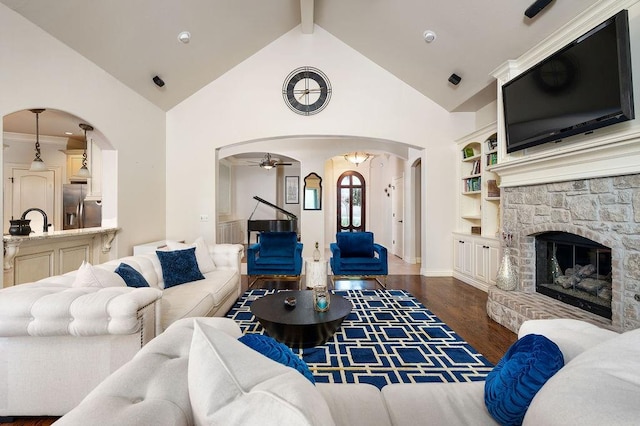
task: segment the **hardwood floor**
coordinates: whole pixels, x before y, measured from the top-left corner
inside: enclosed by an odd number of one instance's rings
[[[436,315],[447,324],[472,346],[486,357],[491,363],[497,363],[512,343],[516,342],[516,335],[510,331],[489,318],[486,313],[487,294],[454,278],[446,277],[426,277],[418,275],[389,275],[387,279],[387,289],[402,289],[411,293]],[[4,423],[19,426],[50,426],[57,418],[55,417],[22,417],[11,423]],[[376,288],[375,283],[371,281],[342,282],[336,284],[336,288]],[[298,285],[293,282],[267,282],[257,282],[256,287],[269,288],[294,288]],[[247,277],[243,275],[242,284],[243,290],[247,290]]]

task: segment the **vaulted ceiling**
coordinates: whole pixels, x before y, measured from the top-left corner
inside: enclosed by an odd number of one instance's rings
[[[523,15],[533,0],[461,0],[453,1],[431,0],[121,0],[0,0],[3,3],[86,57],[131,88],[164,110],[168,110],[284,34],[294,29],[313,35],[314,23],[440,105],[448,111],[475,111],[495,98],[495,84],[489,73],[506,60],[518,57],[592,5],[598,0],[555,0],[532,20]],[[192,39],[187,45],[177,40],[180,31],[189,31]],[[436,33],[436,40],[427,44],[422,36],[427,29]],[[446,80],[453,72],[463,78],[456,87]],[[167,84],[161,89],[151,81],[156,74]]]

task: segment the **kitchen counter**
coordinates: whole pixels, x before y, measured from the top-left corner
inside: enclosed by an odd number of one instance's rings
[[[95,228],[72,229],[68,230],[54,231],[46,233],[32,233],[28,235],[17,235],[3,234],[3,240],[5,243],[10,242],[18,242],[51,239],[64,238],[89,235],[98,234],[106,234],[113,233],[113,237],[120,228],[111,228],[93,227]]]
[[[23,236],[3,235],[4,249],[4,287],[22,283],[35,281],[49,276],[58,275],[77,269],[84,260],[95,265],[107,261],[113,239],[120,228],[113,227],[109,228],[96,227],[90,228],[55,231],[44,233],[33,233]]]

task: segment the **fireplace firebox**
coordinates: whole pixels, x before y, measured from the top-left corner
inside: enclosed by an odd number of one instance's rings
[[[611,303],[612,297],[612,262],[611,249],[596,242],[580,236],[563,232],[547,232],[536,236],[536,288],[537,292],[608,319],[612,317]]]

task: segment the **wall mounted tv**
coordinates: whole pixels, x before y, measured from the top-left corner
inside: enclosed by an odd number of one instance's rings
[[[627,11],[623,10],[614,16],[502,86],[506,136],[506,151],[512,152],[551,141],[557,141],[572,135],[590,132],[597,129],[634,118],[633,92],[628,21]]]

